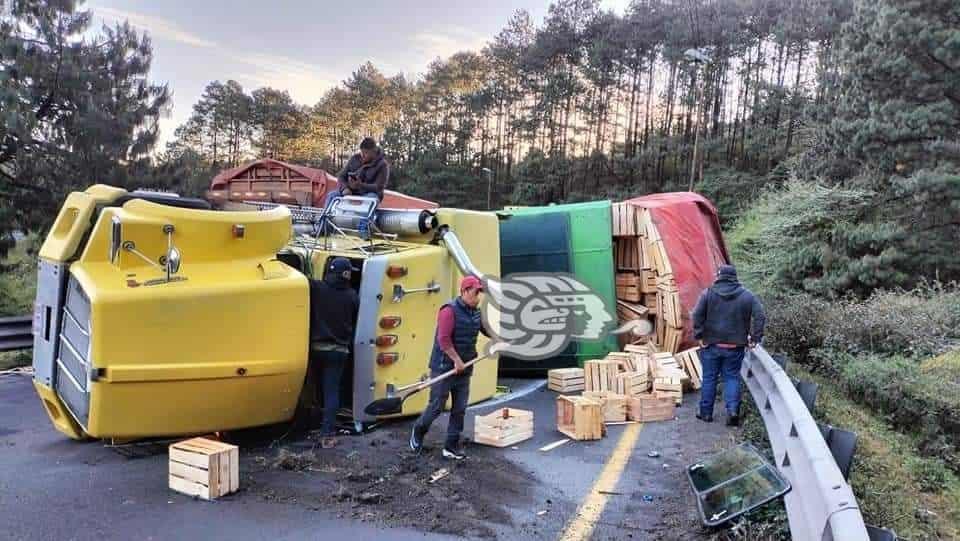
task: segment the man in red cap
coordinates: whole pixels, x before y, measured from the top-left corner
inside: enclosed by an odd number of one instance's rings
[[[431,387],[430,397],[426,408],[413,426],[409,444],[412,450],[420,452],[424,437],[432,423],[441,412],[448,396],[452,397],[452,404],[445,443],[442,453],[443,457],[461,461],[465,456],[459,444],[469,397],[469,389],[473,366],[465,367],[465,363],[478,357],[477,340],[480,331],[487,335],[482,326],[479,306],[483,289],[481,280],[474,276],[465,276],[460,283],[460,293],[458,297],[442,306],[438,313],[437,328],[430,364],[431,378],[453,369],[457,371],[456,375],[441,381]]]

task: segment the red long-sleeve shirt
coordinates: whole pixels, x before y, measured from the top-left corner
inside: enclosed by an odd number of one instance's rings
[[[438,311],[437,328],[437,337],[441,350],[445,352],[453,348],[453,343],[452,339],[455,323],[455,315],[451,306],[444,306]]]
[[[448,305],[441,308],[438,313],[437,326],[437,338],[442,351],[447,352],[454,348],[452,337],[455,325],[455,316],[452,307]],[[483,325],[481,324],[480,332],[489,337],[489,335]]]

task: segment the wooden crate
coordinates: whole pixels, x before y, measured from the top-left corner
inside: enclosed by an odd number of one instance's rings
[[[533,412],[529,411],[509,408],[503,408],[486,415],[474,417],[474,442],[495,447],[507,447],[528,439],[533,436]]]
[[[169,445],[169,464],[168,481],[170,489],[189,495],[209,500],[234,492],[239,489],[239,451],[237,446],[205,438],[194,438]]]
[[[641,292],[645,294],[652,293],[657,293],[657,277],[656,272],[648,269],[641,269],[640,274],[640,284]]]
[[[615,276],[615,282],[617,286],[639,286],[641,278],[640,275],[634,272],[617,272]]]
[[[584,376],[585,391],[614,391],[616,383],[616,377],[620,372],[621,361],[617,360],[598,359],[584,362]]]
[[[675,416],[675,402],[670,398],[665,398],[652,394],[645,394],[639,396],[630,398],[628,402],[627,415],[630,420],[642,422],[650,422],[672,420]]]
[[[646,319],[648,311],[645,305],[633,303],[617,299],[617,314],[619,323],[637,319]]]
[[[619,374],[617,378],[617,386],[616,393],[630,397],[635,397],[650,391],[650,380],[647,373],[638,371]]]
[[[662,397],[671,397],[678,405],[682,403],[683,389],[683,382],[685,375],[682,370],[669,368],[661,368],[657,373],[652,385],[654,393]]]
[[[625,202],[613,203],[611,207],[612,215],[612,227],[614,236],[633,236],[637,235],[638,228],[637,226],[636,207]]]
[[[635,354],[626,352],[609,352],[604,360],[618,363],[620,372],[632,372],[636,370]]]
[[[648,311],[648,314],[653,315],[658,315],[658,296],[655,292],[651,294],[644,294],[642,301],[641,301]]]
[[[683,328],[676,328],[668,324],[664,325],[664,326],[664,336],[662,342],[662,346],[665,351],[669,351],[675,353],[679,351],[683,338]]]
[[[618,270],[636,272],[642,269],[642,262],[644,258],[645,243],[641,237],[618,237],[614,239],[614,253],[616,266]]]
[[[553,369],[548,371],[548,389],[561,393],[576,392],[580,392],[584,390],[584,368],[562,368],[560,369]]]
[[[673,276],[672,267],[667,252],[662,240],[648,241],[647,250],[649,250],[650,268],[656,271],[659,277]]]
[[[702,385],[702,369],[698,355],[699,348],[692,348],[678,353],[677,352],[676,357],[690,378],[692,388],[695,390],[700,389]]]
[[[603,391],[597,392],[585,391],[582,396],[586,398],[592,399],[600,403],[603,416],[604,422],[621,422],[626,421],[627,396],[610,391]]]
[[[643,294],[641,293],[639,285],[629,286],[624,286],[616,285],[616,297],[620,300],[632,302],[641,302],[643,299]]]
[[[657,285],[658,303],[659,308],[658,315],[664,319],[666,323],[676,328],[683,328],[683,314],[680,301],[679,290],[671,278],[670,282],[666,283],[662,282]]]
[[[605,428],[602,408],[600,402],[581,396],[558,396],[557,401],[557,430],[574,440],[594,440],[601,439],[605,433]]]

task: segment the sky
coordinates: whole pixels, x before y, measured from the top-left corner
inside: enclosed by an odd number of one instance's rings
[[[525,8],[539,25],[548,10],[549,0],[365,0],[358,2],[291,0],[253,1],[185,0],[93,0],[84,6],[93,12],[95,27],[126,20],[137,29],[148,31],[153,43],[152,81],[168,84],[172,94],[172,107],[161,123],[161,151],[176,127],[186,120],[204,88],[210,81],[235,79],[249,92],[264,85],[288,91],[295,101],[309,105],[316,103],[325,91],[345,81],[358,66],[369,60],[388,76],[403,73],[413,78],[425,72],[429,61],[464,50],[478,50],[504,27],[513,12]],[[630,0],[600,0],[603,8],[622,12]]]

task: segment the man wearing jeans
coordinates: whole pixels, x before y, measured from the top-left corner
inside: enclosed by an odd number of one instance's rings
[[[416,422],[412,430],[409,444],[412,450],[421,451],[423,439],[432,423],[441,412],[448,396],[453,399],[442,456],[459,461],[465,457],[459,445],[469,394],[470,379],[473,372],[473,366],[464,368],[464,364],[479,356],[476,347],[478,334],[483,331],[479,307],[482,290],[482,282],[474,276],[465,276],[460,283],[460,295],[440,308],[438,314],[437,329],[429,366],[432,378],[456,368],[456,375],[441,381],[431,387],[429,400],[426,408]]]
[[[723,374],[724,388],[724,399],[728,426],[739,426],[740,388],[740,370],[746,347],[752,348],[762,341],[765,322],[765,316],[762,305],[756,297],[739,283],[735,268],[731,265],[722,265],[718,268],[715,283],[701,294],[693,312],[694,338],[700,341],[701,348],[699,354],[702,366],[702,379],[701,398],[696,418],[706,422],[713,422],[713,409],[719,376]]]
[[[322,281],[310,280],[311,305],[310,314],[311,329],[310,358],[308,369],[308,394],[316,407],[316,374],[320,373],[322,382],[323,412],[321,443],[323,448],[333,448],[336,444],[335,421],[339,403],[341,381],[344,368],[350,357],[350,345],[353,339],[359,308],[359,296],[351,286],[352,265],[346,257],[334,257],[328,264]]]

